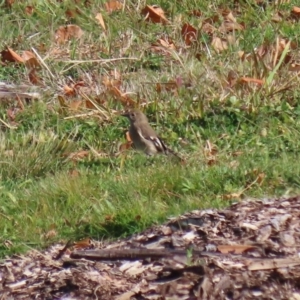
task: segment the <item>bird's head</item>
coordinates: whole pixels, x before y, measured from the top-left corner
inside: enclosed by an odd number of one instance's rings
[[[138,120],[141,121],[147,120],[146,116],[140,111],[135,109],[136,110],[132,110],[125,112],[127,113],[122,114],[122,116],[126,117],[132,122],[134,122]]]

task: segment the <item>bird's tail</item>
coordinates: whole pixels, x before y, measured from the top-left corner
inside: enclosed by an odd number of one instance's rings
[[[182,162],[185,162],[185,159],[180,156],[182,155],[180,155],[176,152],[168,147],[166,147],[166,149],[165,153],[168,155],[169,153],[173,155],[177,158]]]

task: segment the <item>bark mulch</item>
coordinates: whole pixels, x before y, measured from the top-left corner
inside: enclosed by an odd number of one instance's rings
[[[235,204],[225,210],[197,210],[170,220],[163,225],[150,228],[144,232],[127,239],[110,242],[93,242],[92,249],[68,249],[62,245],[56,245],[43,252],[31,251],[26,254],[5,259],[0,264],[0,299],[116,299],[120,300],[133,299],[282,299],[300,300],[300,196],[287,199],[246,201]]]

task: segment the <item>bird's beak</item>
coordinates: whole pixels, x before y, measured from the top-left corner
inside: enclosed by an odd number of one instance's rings
[[[129,112],[125,112],[120,115],[124,117],[129,117]]]

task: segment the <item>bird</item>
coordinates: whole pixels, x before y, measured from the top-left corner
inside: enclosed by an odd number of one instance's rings
[[[166,145],[162,140],[157,134],[153,128],[151,127],[145,114],[139,110],[135,109],[128,111],[121,115],[128,118],[130,122],[129,133],[131,139],[136,149],[144,152],[148,156],[152,156],[156,154],[160,153],[168,155],[170,153],[182,160],[182,159],[178,154],[168,147]]]

